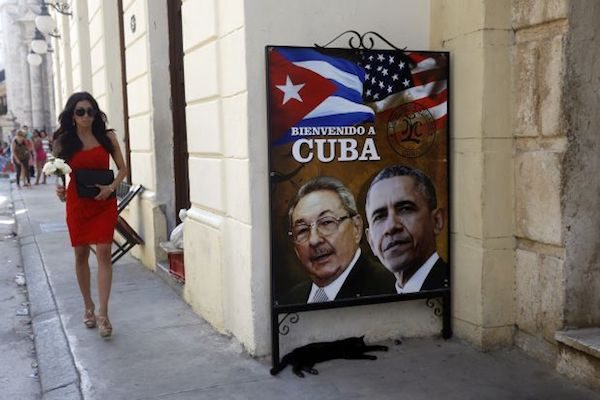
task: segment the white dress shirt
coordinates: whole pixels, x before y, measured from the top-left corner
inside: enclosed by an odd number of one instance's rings
[[[349,265],[342,274],[331,283],[323,288],[329,300],[329,301],[334,300],[351,271],[354,267],[361,253],[361,249],[359,247]],[[314,299],[318,286],[312,282],[311,289],[307,303],[314,303]]]
[[[406,283],[403,287],[397,279],[396,282],[396,289],[398,294],[410,293],[419,292],[424,282],[434,265],[438,261],[439,257],[438,252],[434,252],[432,256],[420,267]]]

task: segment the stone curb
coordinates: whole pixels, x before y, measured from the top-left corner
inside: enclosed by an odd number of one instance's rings
[[[47,272],[40,253],[27,213],[17,215],[18,238],[30,302],[30,313],[38,362],[38,368],[42,392],[42,399],[47,400],[83,400],[80,385],[80,378],[67,340],[54,296],[48,280]]]

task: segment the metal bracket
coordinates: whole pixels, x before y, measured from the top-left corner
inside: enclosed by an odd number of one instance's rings
[[[55,3],[47,2],[42,2],[43,6],[50,6],[54,9],[59,13],[65,15],[72,16],[72,13],[68,10],[70,10],[70,4],[66,2],[60,1],[59,1]]]
[[[437,298],[427,298],[426,301],[426,305],[428,308],[432,308],[434,312],[434,315],[439,317],[443,315],[443,306],[441,301]]]
[[[283,316],[283,318],[279,321],[278,326],[278,330],[280,335],[284,336],[288,334],[290,330],[288,323],[284,324],[287,318],[289,317],[289,323],[294,324],[298,323],[299,319],[299,315],[296,313],[288,313]]]

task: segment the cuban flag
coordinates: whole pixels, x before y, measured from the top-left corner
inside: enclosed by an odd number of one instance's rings
[[[366,122],[374,121],[375,112],[363,102],[363,88],[365,80],[365,72],[363,68],[348,60],[323,54],[314,49],[305,48],[274,47],[269,49],[269,75],[270,113],[272,140],[275,145],[289,142],[293,140],[290,134],[290,127],[339,126],[352,126]]]

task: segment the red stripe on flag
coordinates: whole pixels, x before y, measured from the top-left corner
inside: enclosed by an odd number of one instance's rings
[[[447,124],[448,116],[449,115],[445,114],[443,116],[435,120],[436,130],[438,130],[446,128]]]
[[[437,94],[432,94],[427,97],[420,99],[416,99],[414,102],[418,103],[426,108],[432,108],[441,104],[447,101],[447,90],[444,90]]]
[[[435,81],[440,81],[446,79],[446,71],[441,69],[438,68],[424,71],[412,75],[414,86],[420,86]]]
[[[446,61],[446,57],[445,54],[439,53],[425,53],[421,52],[419,53],[406,53],[407,56],[414,62],[418,64],[429,58],[435,60],[437,64],[441,65],[445,65],[446,64],[445,59]]]

